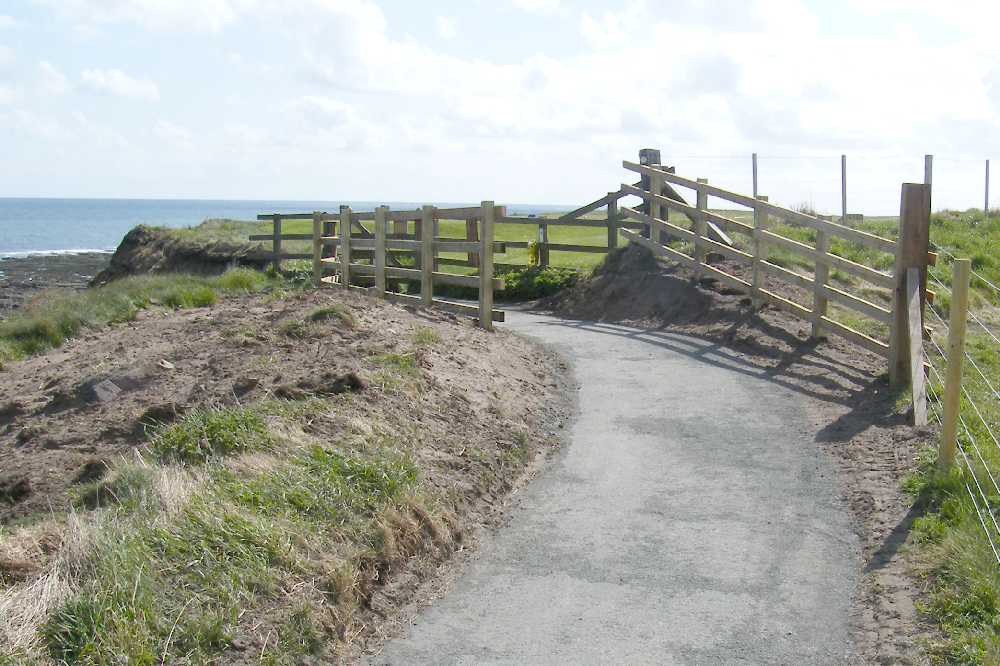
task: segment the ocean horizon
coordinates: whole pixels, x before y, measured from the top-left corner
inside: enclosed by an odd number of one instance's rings
[[[55,198],[0,198],[0,259],[42,255],[74,254],[92,252],[112,252],[130,229],[140,224],[174,228],[195,226],[208,219],[226,219],[255,221],[258,214],[278,212],[287,213],[310,213],[316,211],[337,211],[341,205],[348,205],[359,211],[368,212],[383,204],[395,209],[414,209],[426,203],[405,202],[274,200],[122,199]],[[527,215],[566,210],[569,206],[531,204],[507,204],[510,213]],[[479,202],[435,202],[436,207],[476,206]]]

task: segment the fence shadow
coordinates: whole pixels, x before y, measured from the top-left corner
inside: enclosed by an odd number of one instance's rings
[[[816,433],[816,441],[827,443],[847,442],[872,425],[889,427],[904,423],[907,416],[889,407],[896,401],[885,375],[850,363],[844,350],[814,339],[803,340],[792,333],[754,313],[743,313],[727,319],[711,336],[704,336],[694,332],[673,330],[668,326],[640,328],[616,323],[564,319],[548,315],[541,320],[542,325],[574,328],[643,342],[713,366],[771,382],[788,390],[816,400],[846,408],[845,412]],[[737,342],[738,332],[746,326],[765,336],[746,342]],[[775,344],[766,344],[769,338]]]

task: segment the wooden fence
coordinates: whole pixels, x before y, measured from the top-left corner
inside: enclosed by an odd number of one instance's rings
[[[921,183],[902,185],[900,236],[896,241],[770,203],[765,196],[754,197],[733,192],[709,184],[707,180],[680,177],[671,169],[648,159],[646,164],[623,161],[624,168],[643,175],[642,186],[622,184],[622,192],[642,198],[644,209],[620,208],[629,217],[646,225],[647,233],[641,234],[622,228],[621,233],[630,240],[646,246],[655,253],[693,269],[696,275],[710,277],[750,295],[756,303],[768,303],[812,323],[812,336],[834,334],[887,358],[894,383],[909,379],[909,324],[906,296],[906,270],[916,268],[920,274],[920,312],[926,299],[926,268],[936,257],[928,251],[930,208],[930,187]],[[890,274],[831,253],[830,242],[833,237],[894,257],[894,271]],[[830,285],[830,270],[837,270],[891,293],[890,308],[848,291],[848,287]],[[889,328],[887,339],[879,339],[835,319],[828,306],[831,301]],[[781,248],[813,263],[813,275],[805,275],[768,261],[768,248]],[[709,196],[752,210],[752,225],[708,210]],[[815,244],[804,243],[768,228],[771,220],[815,230]],[[743,234],[750,240],[747,251],[710,237],[710,224],[726,232]],[[808,303],[799,302],[788,292],[767,287],[765,275],[802,289],[811,296]],[[743,264],[748,270],[741,277],[708,262],[710,253]],[[677,196],[664,195],[665,186],[675,186],[693,190],[695,205],[690,205]],[[679,211],[692,222],[689,229],[669,221],[669,211]],[[689,255],[670,245],[671,241],[687,242],[694,251]]]
[[[926,288],[927,267],[937,258],[929,249],[930,184],[903,184],[899,239],[884,238],[839,222],[772,204],[766,196],[744,195],[676,174],[675,169],[660,164],[658,150],[644,149],[638,162],[623,161],[624,168],[639,174],[640,179],[560,217],[508,216],[505,208],[486,201],[479,207],[453,208],[424,207],[408,211],[392,211],[385,205],[371,212],[355,212],[346,206],[338,213],[258,215],[258,219],[273,221],[272,234],[251,236],[251,240],[272,241],[275,266],[283,259],[312,259],[315,281],[366,289],[386,298],[434,305],[462,312],[474,312],[485,328],[504,316],[493,308],[493,289],[500,287],[493,270],[514,264],[494,264],[494,255],[512,248],[537,248],[537,264],[547,267],[552,252],[607,253],[618,246],[620,236],[650,248],[655,253],[693,269],[696,276],[710,277],[750,295],[755,304],[767,303],[810,322],[812,336],[837,335],[886,358],[894,384],[908,379],[911,362],[911,311],[923,312],[926,301],[935,295]],[[886,272],[830,252],[832,239],[891,256],[892,272]],[[552,243],[548,231],[554,227],[606,228],[606,243],[590,245]],[[435,283],[477,288],[479,307],[433,298]],[[537,240],[493,241],[499,225],[535,225]],[[813,268],[811,275],[793,271],[769,259],[774,248],[796,255]],[[752,224],[709,209],[709,196],[742,207],[752,214]],[[814,244],[784,235],[772,220],[814,231]],[[313,220],[313,234],[283,234],[281,223],[286,220]],[[441,220],[465,221],[463,238],[439,237]],[[838,271],[870,286],[862,293],[852,293],[853,286],[843,283],[831,284],[831,271]],[[919,302],[907,301],[907,271],[913,267],[919,273]],[[283,240],[313,241],[313,253],[284,253]],[[853,318],[875,322],[876,327],[854,326],[839,318],[831,303],[854,313]],[[391,281],[412,281],[420,284],[420,296],[389,289]],[[477,275],[442,272],[444,265],[476,269]],[[619,204],[622,197],[639,196],[643,204],[635,209]],[[743,265],[743,269],[731,269],[713,259],[720,256]],[[728,234],[743,234],[749,242],[736,244]],[[686,226],[669,216],[673,210],[687,220]],[[872,292],[886,294],[882,303],[871,299]],[[606,215],[595,219],[584,217],[603,209]],[[441,252],[466,254],[465,258],[440,256]],[[689,202],[676,188],[692,191]],[[325,268],[335,269],[336,276],[325,276]],[[798,287],[800,291],[773,286],[777,284]],[[879,327],[889,333],[872,334]]]
[[[554,218],[548,218],[533,216],[504,216],[498,220],[498,224],[525,225],[533,225],[537,227],[537,239],[533,241],[506,241],[507,248],[527,248],[533,245],[537,248],[539,266],[550,266],[550,252],[593,253],[607,253],[618,247],[619,229],[642,230],[646,225],[627,221],[627,217],[618,210],[618,200],[629,195],[625,191],[618,190],[574,210]],[[607,228],[606,245],[585,245],[552,243],[549,238],[549,230],[553,227]],[[602,208],[606,209],[606,216],[602,219],[581,219],[582,217]],[[504,267],[517,266],[514,264],[497,264]]]
[[[258,215],[258,220],[271,220],[275,226],[272,235],[251,235],[250,240],[271,240],[273,244],[273,260],[277,269],[283,259],[312,259],[314,284],[335,284],[389,300],[433,306],[464,314],[474,314],[485,329],[492,329],[493,321],[504,321],[504,312],[493,308],[493,290],[503,287],[501,281],[494,278],[493,254],[505,251],[505,245],[493,241],[495,220],[504,215],[506,209],[485,201],[478,207],[444,209],[430,206],[410,211],[392,211],[387,205],[370,212],[355,212],[343,205],[338,213],[287,214],[277,213]],[[478,306],[433,297],[434,284],[442,284],[475,288],[478,293]],[[442,252],[467,253],[466,263],[478,267],[478,275],[465,275],[439,271],[448,259],[437,255]],[[439,237],[440,220],[465,220],[467,233],[478,239]],[[282,234],[282,222],[286,220],[312,220],[314,230],[308,234]],[[312,241],[312,252],[308,254],[282,253],[282,244],[284,240]],[[420,295],[390,290],[393,281],[419,284]],[[328,268],[335,270],[333,275],[325,275]]]

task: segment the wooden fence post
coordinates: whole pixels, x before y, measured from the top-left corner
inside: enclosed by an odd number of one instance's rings
[[[478,242],[479,238],[478,227],[479,229],[478,221],[475,219],[466,220],[466,240],[472,242]],[[470,267],[479,267],[479,260],[478,253],[472,252],[467,253],[467,262]]]
[[[549,264],[549,237],[548,232],[549,230],[547,222],[539,222],[538,227],[537,252],[538,252],[538,265],[541,267],[547,267]]]
[[[379,298],[384,298],[386,293],[386,248],[387,220],[389,208],[383,205],[376,208],[374,224],[375,246],[373,261],[375,268],[375,283],[377,294]]]
[[[703,272],[702,267],[703,262],[707,264],[705,247],[701,240],[707,236],[707,218],[703,216],[707,208],[707,193],[703,188],[699,187],[696,191],[696,206],[700,213],[696,218],[693,227],[695,235],[695,244],[694,255],[695,265],[694,267],[696,280],[701,278]],[[698,184],[707,184],[709,180],[702,178],[697,179]]]
[[[763,302],[759,293],[763,285],[762,281],[763,275],[760,264],[764,257],[765,244],[761,232],[766,229],[769,217],[766,211],[755,205],[753,213],[753,221],[754,225],[753,238],[752,283],[751,294],[753,307],[759,307]],[[757,195],[755,199],[767,203],[768,195]]]
[[[352,212],[350,206],[341,206],[340,211],[340,231],[339,238],[341,273],[341,286],[346,289],[350,287],[350,264],[352,260],[351,254]]]
[[[323,275],[322,264],[322,253],[324,245],[322,238],[322,226],[321,213],[314,211],[313,218],[313,253],[312,262],[313,282],[315,287],[319,288],[322,284],[321,280]]]
[[[421,226],[421,249],[420,254],[422,275],[421,280],[421,293],[422,303],[426,306],[432,305],[433,299],[433,276],[435,251],[434,246],[435,237],[434,230],[435,206],[425,205],[422,207]]]
[[[479,310],[479,320],[481,327],[487,330],[493,330],[492,316],[493,304],[493,244],[496,209],[493,201],[483,201],[481,205],[482,210],[481,221],[482,227],[480,237],[480,261]]]
[[[273,223],[273,259],[272,263],[274,272],[279,274],[281,267],[282,239],[282,218],[275,216]]]
[[[423,240],[424,229],[422,219],[414,221],[414,236],[416,240]],[[418,269],[422,269],[422,250],[418,250],[413,253],[414,261],[414,268]]]
[[[608,222],[608,245],[609,251],[617,248],[618,236],[618,192],[608,192],[607,212]]]
[[[927,425],[927,410],[926,387],[924,368],[921,287],[921,276],[918,268],[912,267],[907,270],[907,305],[908,327],[908,346],[914,425],[919,426]]]
[[[899,239],[897,243],[894,277],[896,283],[893,301],[893,317],[891,322],[889,371],[891,384],[898,385],[909,377],[908,314],[906,295],[907,269],[912,268],[920,269],[920,305],[921,313],[926,299],[926,274],[929,246],[930,202],[930,186],[925,184],[914,184],[906,183],[902,185]]]
[[[330,219],[324,211],[325,218],[323,224],[323,236],[327,237],[331,237],[335,235],[336,227],[336,222]],[[323,252],[324,258],[330,256],[335,256],[336,252],[327,252],[328,245],[324,242]]]
[[[646,148],[639,151],[639,164],[645,166],[658,166],[661,162],[660,150],[656,149]],[[649,175],[642,174],[640,178],[640,189],[651,193],[662,194],[661,190],[654,192],[652,180]],[[651,201],[644,200],[640,208],[641,212],[656,217],[653,205]],[[642,233],[645,237],[653,239],[651,226],[649,229],[643,229]]]
[[[948,360],[943,409],[943,431],[939,454],[939,464],[944,470],[954,464],[955,458],[961,394],[962,368],[965,351],[965,342],[971,263],[969,259],[956,259],[953,264],[952,296],[951,303],[948,346]]]

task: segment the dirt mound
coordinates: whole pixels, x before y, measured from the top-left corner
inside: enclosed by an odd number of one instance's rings
[[[632,243],[607,255],[603,263],[593,272],[592,276],[549,298],[539,302],[539,308],[567,317],[595,321],[666,324],[698,321],[718,314],[718,310],[732,305],[733,299],[705,288],[715,283],[708,279],[696,285],[691,273],[673,265],[661,264],[647,248]]]
[[[92,285],[103,284],[119,278],[138,274],[180,272],[204,275],[219,275],[235,265],[263,269],[269,260],[265,250],[261,246],[249,243],[239,244],[219,241],[209,242],[198,242],[182,238],[169,230],[152,228],[141,224],[127,233],[112,256],[110,264],[93,279]]]

